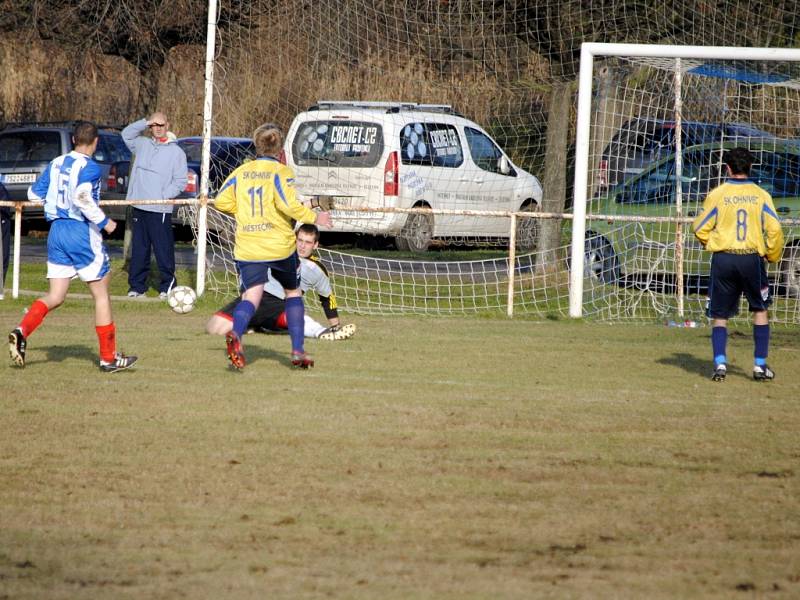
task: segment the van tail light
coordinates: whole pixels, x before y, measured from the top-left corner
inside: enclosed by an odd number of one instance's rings
[[[198,191],[198,187],[197,174],[192,170],[187,171],[187,184],[184,190],[187,193],[196,195]]]
[[[604,186],[608,186],[608,160],[602,158],[599,163],[599,171],[597,179],[598,184]]]
[[[384,196],[395,196],[399,195],[399,184],[398,161],[398,156],[397,152],[392,152],[388,158],[384,170]]]
[[[281,164],[286,165],[287,163],[286,153],[285,149],[282,149],[279,154],[278,159]]]

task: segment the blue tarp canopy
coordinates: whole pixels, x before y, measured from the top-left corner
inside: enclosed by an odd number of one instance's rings
[[[695,74],[727,79],[732,79],[748,83],[757,84],[780,84],[789,81],[794,78],[787,74],[772,72],[757,72],[752,70],[748,70],[744,65],[738,66],[728,64],[712,63],[704,63],[702,65],[688,69],[687,72]]]

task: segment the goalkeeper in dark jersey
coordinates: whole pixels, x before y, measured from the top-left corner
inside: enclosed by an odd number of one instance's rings
[[[711,337],[714,360],[713,381],[724,381],[727,371],[727,320],[737,314],[742,294],[747,298],[753,318],[754,355],[753,378],[758,381],[772,380],[776,373],[766,364],[770,334],[767,308],[772,301],[765,261],[776,262],[781,258],[784,240],[780,223],[770,194],[748,178],[754,158],[751,152],[743,147],[724,152],[723,161],[727,167],[728,179],[708,194],[701,213],[693,223],[694,234],[705,248],[712,253],[707,316],[712,319]]]
[[[308,338],[317,338],[327,340],[342,340],[350,337],[356,332],[356,326],[352,324],[341,325],[335,299],[326,269],[313,254],[319,244],[319,231],[315,225],[303,224],[297,229],[297,251],[301,261],[301,288],[303,292],[312,291],[317,292],[322,307],[328,320],[328,328],[304,314],[304,336]],[[261,333],[286,332],[287,326],[283,287],[271,277],[264,287],[264,293],[255,313],[248,324],[248,329]],[[241,298],[237,298],[216,312],[209,320],[206,326],[207,334],[225,335],[232,329],[233,313]]]

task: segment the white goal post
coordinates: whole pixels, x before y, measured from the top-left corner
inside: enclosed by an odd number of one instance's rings
[[[680,90],[681,60],[687,61],[689,66],[707,61],[757,61],[773,63],[783,62],[800,63],[800,49],[721,47],[595,43],[583,43],[581,49],[577,119],[572,240],[570,253],[571,259],[569,316],[577,318],[583,315],[584,289],[585,236],[587,219],[587,204],[591,185],[589,181],[592,119],[593,115],[592,97],[594,78],[594,62],[596,57],[614,57],[626,59],[638,59],[643,62],[658,61],[659,68],[668,68],[668,60],[676,65],[674,69],[678,76],[676,88]],[[678,125],[681,118],[680,93],[675,96],[675,115]],[[797,88],[797,81],[788,87]],[[688,218],[674,220],[686,222]],[[680,145],[680,133],[676,139]],[[680,157],[676,166],[680,168]]]
[[[207,220],[212,126],[214,73],[218,13],[216,0],[209,0],[208,7],[205,70],[205,76],[201,168],[199,204],[197,208],[197,266],[195,288],[197,295],[203,295],[206,285],[206,254],[208,231]]]

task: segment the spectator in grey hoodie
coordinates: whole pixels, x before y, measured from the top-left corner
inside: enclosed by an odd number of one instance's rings
[[[122,132],[122,139],[134,155],[127,195],[128,200],[155,200],[176,198],[187,185],[187,164],[185,154],[175,141],[173,136],[168,136],[169,123],[164,112],[155,112],[147,119],[142,119],[127,126]],[[134,206],[132,247],[129,274],[129,297],[137,297],[146,294],[152,248],[160,273],[159,294],[163,300],[175,282],[174,236],[172,229],[173,206],[168,204],[143,204]],[[144,135],[149,129],[150,135]]]

